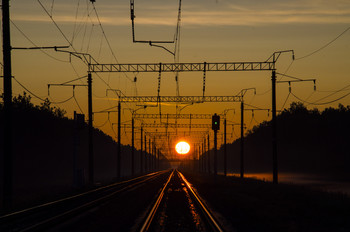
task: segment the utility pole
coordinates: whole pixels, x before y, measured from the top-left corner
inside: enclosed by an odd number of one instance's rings
[[[88,114],[89,118],[88,125],[88,131],[89,133],[88,138],[89,148],[88,146],[89,162],[89,181],[90,185],[93,185],[94,183],[94,163],[93,144],[93,122],[92,103],[92,76],[90,71],[88,74],[88,81],[87,79],[88,85]]]
[[[145,150],[144,148],[145,154],[145,171],[147,174],[148,170],[148,164],[147,149],[147,138],[145,134],[144,139],[144,144]]]
[[[227,176],[227,146],[226,141],[227,143],[226,131],[227,133],[226,129],[227,130],[226,126],[227,122],[225,117],[224,122],[224,176]]]
[[[210,137],[208,133],[208,139],[207,137],[208,145],[207,143],[208,147],[208,157],[207,160],[208,158],[207,162],[208,161],[207,165],[208,163],[208,173],[210,174],[211,173],[210,160]]]
[[[118,136],[117,153],[117,179],[120,179],[121,175],[121,104],[119,100],[118,105],[118,127],[117,132]]]
[[[214,175],[217,175],[217,130],[214,130]]]
[[[204,146],[205,139],[202,143],[202,148],[201,149],[202,153],[201,158],[201,172],[204,172],[205,168],[204,167],[204,160],[205,162],[204,155],[204,150],[205,144]]]
[[[148,142],[148,156],[149,154],[148,161],[149,161],[148,166],[150,171],[152,171],[152,157],[151,144],[151,140],[149,137]]]
[[[208,155],[204,155],[206,146],[206,140],[204,137],[203,142],[203,172],[205,173],[207,171],[205,167],[206,163],[205,160],[206,162],[207,156]]]
[[[272,79],[271,77],[272,83],[272,152],[273,158],[272,156],[273,162],[273,182],[274,184],[278,184],[278,169],[277,150],[277,131],[276,112],[276,73],[274,69],[272,72]]]
[[[240,177],[243,178],[244,178],[244,103],[242,99],[241,106],[241,145],[240,162]]]
[[[141,141],[140,139],[141,143],[140,158],[140,171],[142,175],[143,173],[143,128],[141,125],[141,135],[140,133]]]
[[[131,156],[132,156],[131,159],[131,173],[133,177],[135,172],[134,167],[134,149],[135,151],[134,146],[134,119],[132,116],[132,141],[131,150],[132,148],[131,153],[132,153]]]
[[[13,182],[13,162],[12,139],[12,78],[11,55],[10,23],[10,19],[9,0],[2,0],[2,20],[3,48],[3,59],[4,75],[3,79],[4,97],[4,136],[4,159],[3,168],[4,172],[3,193],[3,205],[5,212],[10,212],[12,208]]]
[[[220,128],[220,116],[215,113],[212,117],[212,130],[214,130],[214,175],[217,175],[217,132]]]

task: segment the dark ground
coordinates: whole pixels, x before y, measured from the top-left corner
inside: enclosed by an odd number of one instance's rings
[[[197,190],[200,196],[208,203],[209,207],[217,213],[216,216],[223,217],[223,222],[228,230],[243,232],[267,231],[290,232],[298,231],[317,232],[330,232],[350,231],[350,198],[343,194],[321,192],[304,186],[282,184],[274,185],[272,183],[249,179],[242,180],[234,177],[215,176],[187,173],[183,173],[187,179]]]
[[[138,231],[145,216],[145,212],[148,212],[150,205],[155,199],[155,197],[168,177],[170,173],[167,172],[159,177],[121,194],[116,195],[116,197],[101,205],[87,211],[83,214],[77,217],[75,217],[61,225],[48,231],[56,232],[81,231],[94,231],[98,232],[103,231],[103,232],[112,231]]]

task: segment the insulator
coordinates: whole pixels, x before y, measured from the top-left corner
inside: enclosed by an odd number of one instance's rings
[[[289,83],[289,91],[291,94],[291,82],[287,82]]]
[[[313,80],[314,86],[314,91],[316,91],[316,80]]]

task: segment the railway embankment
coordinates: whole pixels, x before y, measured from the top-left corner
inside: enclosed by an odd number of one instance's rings
[[[188,180],[195,188],[211,209],[216,213],[216,217],[221,219],[226,227],[232,228],[233,231],[286,231],[319,231],[350,231],[350,199],[348,195],[337,193],[331,193],[299,185],[285,184],[280,184],[276,185],[268,182],[252,179],[242,179],[235,177],[214,176],[206,174],[196,174],[185,172],[184,174]]]

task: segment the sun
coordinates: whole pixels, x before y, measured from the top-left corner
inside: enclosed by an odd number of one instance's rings
[[[187,154],[190,150],[190,146],[187,142],[183,141],[179,142],[178,142],[175,147],[175,149],[178,154],[183,154],[181,155]]]

